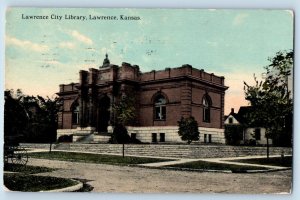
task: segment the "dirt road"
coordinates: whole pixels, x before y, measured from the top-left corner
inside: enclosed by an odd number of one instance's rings
[[[143,168],[137,167],[119,166],[84,163],[79,163],[59,161],[55,161],[36,159],[30,159],[29,165],[52,167],[61,169],[48,173],[43,173],[43,175],[71,178],[86,179],[90,185],[95,188],[91,192],[103,192],[158,193],[172,192],[179,193],[191,192],[192,193],[290,193],[292,175],[291,170],[276,172],[244,174],[226,173],[198,172],[192,172],[165,170]]]

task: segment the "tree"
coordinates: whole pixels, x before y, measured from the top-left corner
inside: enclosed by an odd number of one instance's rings
[[[270,64],[265,67],[266,71],[262,80],[259,82],[254,74],[255,85],[251,86],[244,82],[245,99],[248,100],[253,108],[253,112],[250,113],[248,117],[252,124],[261,126],[266,128],[266,134],[267,142],[269,138],[273,139],[273,143],[276,145],[290,146],[292,138],[292,128],[293,104],[291,96],[291,92],[289,89],[288,78],[291,74],[291,70],[293,66],[293,51],[287,51],[281,52],[282,51],[276,53],[275,57],[269,58]]]
[[[28,124],[29,118],[28,114],[22,104],[21,105],[20,97],[14,97],[14,91],[12,90],[6,90],[4,94],[5,99],[4,108],[4,135],[5,143],[14,142],[20,142],[18,141],[12,141],[21,136],[24,136],[25,132],[26,129]]]
[[[182,140],[187,142],[189,144],[193,141],[198,141],[199,139],[199,133],[200,135],[198,128],[198,124],[194,117],[190,116],[191,117],[185,118],[181,117],[181,119],[178,123],[179,128],[178,133]]]
[[[131,96],[123,95],[125,96],[122,96],[120,101],[114,104],[113,108],[116,119],[115,123],[117,124],[121,124],[125,126],[131,124],[133,124],[136,117],[135,100],[135,98]]]
[[[57,133],[57,127],[58,119],[57,114],[59,110],[61,105],[60,103],[60,99],[57,97],[53,99],[48,98],[50,97],[44,98],[40,96],[37,96],[39,108],[40,111],[38,117],[39,117],[38,122],[39,127],[40,125],[40,131],[43,130],[45,138],[44,139],[48,142],[50,143],[50,151],[51,153],[52,143],[56,141]]]
[[[225,134],[226,143],[230,145],[235,145],[240,144],[240,142],[243,138],[243,126],[241,125],[235,125],[227,124],[229,125],[225,125],[225,130],[224,134]]]
[[[126,126],[129,125],[133,124],[136,118],[135,99],[134,97],[125,95],[120,98],[120,101],[116,102],[113,107],[114,114],[115,116],[114,124],[114,128],[111,140],[112,143],[122,143],[122,144],[131,142],[131,139],[127,131]]]
[[[20,89],[17,89],[16,94],[11,90],[5,91],[5,110],[4,112],[5,118],[4,122],[5,126],[5,135],[16,134],[23,135],[23,142],[46,142],[51,144],[52,142],[56,141],[57,119],[57,113],[60,106],[59,98],[51,99],[49,97],[45,98],[38,96],[37,97],[24,95]]]

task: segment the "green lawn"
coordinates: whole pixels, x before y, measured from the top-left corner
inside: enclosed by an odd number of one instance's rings
[[[292,163],[293,157],[291,156],[285,156],[284,158],[278,157],[272,157],[268,159],[266,158],[247,159],[234,160],[234,162],[239,162],[246,163],[257,164],[268,165],[277,166],[288,167],[292,167]]]
[[[245,166],[233,165],[229,164],[217,163],[202,161],[194,161],[196,162],[191,162],[180,164],[167,166],[167,168],[169,167],[181,169],[188,169],[207,170],[230,170],[234,172],[243,172],[247,170],[265,170],[268,168],[261,167]]]
[[[25,174],[15,173],[13,174],[4,174],[4,185],[9,189],[13,191],[33,192],[49,190],[58,189],[78,184],[75,181],[68,179],[52,177],[37,176]]]
[[[15,172],[17,172],[27,174],[33,174],[46,172],[50,172],[56,170],[51,168],[36,166],[22,165],[7,163],[8,164],[4,164],[4,171]]]
[[[51,177],[39,176],[34,176],[30,174],[32,174],[55,171],[55,169],[44,167],[34,166],[24,165],[26,166],[15,164],[8,163],[4,165],[4,172],[16,172],[14,173],[4,173],[4,185],[9,189],[13,191],[35,192],[37,191],[58,189],[71,186],[77,184],[74,181],[67,179]]]
[[[85,153],[63,152],[62,152],[55,151],[50,153],[48,152],[30,153],[29,156],[33,158],[38,158],[56,160],[69,161],[76,162],[80,162],[95,163],[102,164],[123,165],[127,165],[136,164],[149,163],[158,162],[169,161],[169,159],[146,158],[140,157],[135,157],[125,156],[124,158],[121,156],[113,155],[91,154]]]

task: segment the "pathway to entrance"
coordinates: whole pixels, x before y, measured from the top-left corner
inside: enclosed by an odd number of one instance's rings
[[[248,159],[255,158],[264,158],[267,156],[245,156],[241,157],[236,157],[222,158],[218,158],[192,159],[179,159],[175,161],[173,161],[154,163],[140,164],[141,166],[152,167],[161,167],[170,165],[186,163],[187,162],[200,161],[204,161],[218,163],[229,164],[240,165],[249,166],[264,167],[275,170],[281,170],[290,169],[287,167],[273,166],[269,165],[253,164],[238,162],[234,162],[234,160]],[[272,155],[274,156],[269,156],[272,157],[278,157],[278,155]],[[290,155],[285,155],[288,156],[292,156]]]
[[[292,174],[291,170],[262,173],[241,173],[243,174],[233,173],[201,172],[179,171],[149,168],[122,166],[107,165],[103,164],[81,163],[61,161],[52,160],[36,159],[31,158],[28,164],[31,165],[58,168],[58,170],[51,172],[41,174],[43,175],[68,178],[83,179],[94,188],[91,192],[119,192],[152,193],[177,192],[210,193],[289,193],[291,188]],[[174,162],[187,162],[195,159],[179,159]],[[214,161],[219,162],[224,159],[215,159]],[[156,163],[156,167],[162,164]],[[226,158],[228,160],[232,158]]]

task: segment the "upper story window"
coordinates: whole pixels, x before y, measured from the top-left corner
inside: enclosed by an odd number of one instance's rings
[[[233,122],[233,120],[231,116],[229,119],[229,124],[232,124]]]
[[[210,103],[210,100],[208,96],[205,96],[203,99],[202,103],[203,105],[203,121],[206,122],[210,122],[210,105],[211,107]]]
[[[160,94],[160,95],[157,96],[154,101],[154,112],[155,120],[165,120],[166,118],[166,100],[164,96]]]
[[[78,104],[74,106],[72,110],[72,124],[79,124],[79,105]]]

